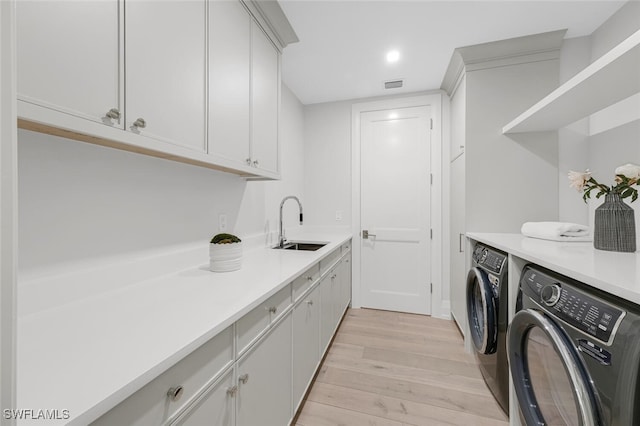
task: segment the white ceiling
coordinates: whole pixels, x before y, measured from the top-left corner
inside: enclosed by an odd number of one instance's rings
[[[624,1],[613,0],[597,1],[592,0],[550,1],[546,0],[472,1],[432,1],[428,0],[390,1],[280,0],[281,6],[301,41],[285,48],[282,60],[282,76],[285,83],[297,96],[303,104],[307,104],[429,90],[439,88],[454,49],[458,47],[568,28],[566,39],[589,35],[623,5]],[[404,78],[404,88],[384,90],[383,81]],[[386,51],[398,49],[401,55],[399,62],[390,65],[385,62]]]

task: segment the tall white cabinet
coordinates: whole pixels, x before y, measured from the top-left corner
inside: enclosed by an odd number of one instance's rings
[[[455,50],[442,85],[451,98],[450,161],[449,165],[451,194],[449,207],[450,213],[449,242],[451,309],[453,316],[464,333],[466,326],[466,277],[467,271],[464,234],[468,232],[519,232],[522,223],[529,221],[558,220],[558,187],[557,180],[558,158],[557,134],[551,132],[512,138],[502,134],[502,127],[519,111],[557,86],[559,75],[559,59],[564,31],[547,33],[460,48]]]

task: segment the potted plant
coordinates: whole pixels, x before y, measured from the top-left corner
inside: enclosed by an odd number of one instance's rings
[[[633,164],[625,164],[615,169],[615,185],[609,186],[600,183],[595,180],[588,169],[584,172],[569,171],[570,186],[583,193],[583,198],[585,202],[590,198],[592,192],[596,191],[596,199],[605,196],[605,202],[595,210],[594,236],[594,248],[602,250],[625,252],[636,252],[636,241],[635,220],[633,208],[626,204],[623,200],[631,196],[631,203],[638,199],[638,190],[632,186],[640,186],[640,166]]]
[[[221,233],[214,236],[210,242],[210,270],[214,272],[225,272],[238,270],[241,266],[242,254],[242,243],[241,239],[234,235],[225,233]]]

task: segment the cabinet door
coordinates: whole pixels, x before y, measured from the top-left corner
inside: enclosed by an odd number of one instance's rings
[[[465,264],[465,256],[464,249],[466,242],[464,237],[465,229],[465,155],[464,153],[451,163],[451,188],[450,247],[450,280],[451,310],[454,318],[462,331],[466,330],[467,317],[466,298],[466,278],[467,270]]]
[[[234,423],[234,398],[235,394],[233,386],[233,370],[230,370],[221,380],[204,394],[200,399],[172,424],[176,426],[201,426],[205,425],[218,426],[232,426]]]
[[[349,253],[342,261],[340,271],[340,300],[338,316],[340,317],[344,312],[345,308],[349,305],[351,298],[351,254]]]
[[[319,362],[320,356],[320,288],[317,287],[295,307],[293,314],[293,408],[297,408],[312,377]]]
[[[338,298],[336,295],[339,293],[339,287],[337,283],[337,277],[336,270],[334,267],[325,277],[320,284],[321,312],[321,321],[320,332],[321,336],[320,341],[321,352],[325,351],[334,333],[337,324]]]
[[[252,19],[246,10],[239,1],[214,1],[209,3],[209,114],[208,153],[240,165],[250,164],[250,110],[251,31]]]
[[[251,33],[252,49],[251,97],[252,101],[252,159],[256,167],[271,172],[278,172],[278,136],[279,94],[280,87],[279,76],[279,53],[262,30],[256,23],[252,21],[252,29]]]
[[[125,3],[126,21],[125,56],[126,78],[126,129],[160,140],[203,152],[205,148],[205,73],[206,9],[204,0],[176,0],[158,1],[130,0]],[[139,119],[144,120],[144,126],[133,126]]]
[[[238,383],[239,389],[237,397],[237,426],[280,426],[288,424],[292,416],[291,399],[291,334],[292,330],[291,313],[251,351],[238,362]]]
[[[18,99],[89,120],[121,127],[118,119],[112,120],[105,116],[110,109],[121,110],[119,59],[119,35],[118,26],[119,12],[117,0],[108,0],[97,2],[67,1],[20,1],[16,3],[17,37],[17,71]]]

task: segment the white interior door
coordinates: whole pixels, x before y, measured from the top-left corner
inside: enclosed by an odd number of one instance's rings
[[[360,214],[362,231],[360,241],[362,306],[366,307],[414,313],[429,314],[431,305],[429,280],[430,274],[430,130],[431,106],[421,106],[360,113],[361,187]]]

